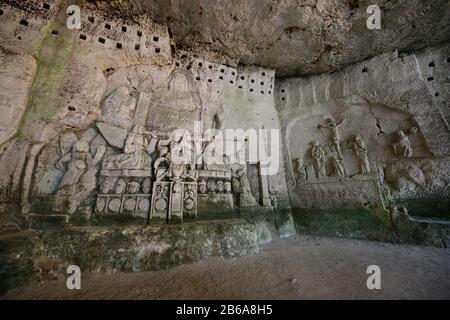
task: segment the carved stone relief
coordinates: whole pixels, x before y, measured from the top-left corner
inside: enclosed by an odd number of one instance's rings
[[[371,173],[370,165],[369,162],[367,154],[368,152],[367,147],[359,135],[356,135],[351,142],[352,147],[355,155],[357,159],[359,166],[359,174],[363,175],[367,175]]]
[[[410,140],[406,134],[401,130],[397,132],[397,139],[395,143],[393,144],[394,152],[397,156],[402,157],[411,157],[413,156],[413,152],[412,147]],[[414,129],[413,132],[415,131]]]

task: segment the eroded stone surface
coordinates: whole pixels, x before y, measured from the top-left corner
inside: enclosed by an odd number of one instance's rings
[[[30,56],[23,54],[16,54],[8,51],[0,50],[0,80],[1,84],[0,95],[0,144],[2,144],[15,135],[18,129],[22,115],[26,108],[36,68],[36,61]]]

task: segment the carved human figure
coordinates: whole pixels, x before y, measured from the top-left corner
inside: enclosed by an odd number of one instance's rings
[[[145,150],[149,143],[149,140],[145,136],[143,127],[139,125],[135,125],[132,130],[127,136],[122,154],[114,155],[109,157],[104,161],[103,166],[106,169],[146,169],[151,167],[151,162],[152,160],[148,153]]]
[[[98,163],[100,163],[104,156],[106,152],[106,146],[101,146],[97,147],[94,158],[90,161],[87,162],[88,166],[86,171],[81,177],[79,183],[82,187],[84,189],[84,193],[87,195],[96,190],[97,186]]]
[[[382,202],[383,207],[386,211],[388,209],[389,204],[395,205],[395,201],[392,195],[388,184],[386,180],[385,179],[384,168],[382,164],[378,163],[375,166],[375,170],[380,194]]]
[[[188,164],[189,165],[186,165],[186,171],[183,177],[183,179],[191,181],[196,181],[198,177],[197,172],[197,171],[192,168],[194,167]]]
[[[169,170],[167,176],[170,180],[174,181],[178,181],[183,179],[186,175],[187,169],[187,165],[191,162],[190,155],[190,150],[191,146],[189,143],[188,139],[185,135],[185,133],[179,132],[174,132],[171,139],[170,146],[170,161]]]
[[[339,159],[343,159],[340,143],[340,137],[338,129],[340,125],[344,123],[347,119],[344,119],[338,122],[336,122],[334,118],[328,118],[325,125],[319,125],[319,128],[323,128],[330,129],[332,133],[331,139],[339,158]]]
[[[77,141],[72,148],[72,152],[68,153],[61,158],[57,163],[56,167],[61,170],[65,171],[64,175],[59,184],[58,189],[61,189],[66,186],[78,184],[80,178],[87,169],[90,164],[91,166],[92,157],[89,151],[89,146],[88,142],[84,141]],[[67,170],[63,167],[67,164]]]
[[[215,181],[214,180],[210,180],[207,182],[207,186],[208,192],[214,193],[215,191],[216,193],[217,186]]]
[[[199,187],[199,193],[203,194],[207,193],[207,185],[206,181],[202,179],[199,183],[198,185]]]
[[[225,193],[229,193],[228,194],[232,192],[232,185],[230,181],[225,181],[224,186]]]
[[[323,175],[324,175],[325,163],[325,153],[323,147],[318,144],[315,140],[312,144],[311,154],[313,161],[316,177],[319,178]]]
[[[55,197],[54,209],[57,211],[63,210],[70,214],[74,213],[83,202],[97,187],[97,164],[103,157],[106,151],[106,147],[100,145],[97,149],[94,158],[91,157],[89,142],[81,140],[76,142],[72,147],[71,152],[66,154],[57,162],[56,167],[61,170],[65,170],[64,174],[58,186],[58,190]]]
[[[233,171],[232,174],[232,178],[231,183],[232,185],[232,189],[234,193],[239,193],[240,191],[240,185],[238,172]]]
[[[240,189],[240,206],[243,207],[255,206],[258,204],[257,203],[254,197],[251,192],[251,187],[246,173],[245,170],[239,170],[237,173],[239,177]]]
[[[217,154],[218,151],[223,150],[223,147],[221,139],[217,139],[218,135],[213,135],[205,138],[205,145],[204,143],[202,154],[204,170],[211,170],[213,165],[219,165],[223,164],[227,162],[226,156]]]
[[[217,180],[216,187],[216,191],[219,193],[223,193],[224,191],[224,182],[220,180],[218,182]]]
[[[148,177],[144,179],[141,185],[142,191],[144,194],[148,194],[151,193],[152,184],[152,180]]]
[[[343,163],[343,160],[340,159],[335,157],[330,158],[332,159],[333,172],[335,176],[342,177],[346,177],[345,170]]]
[[[189,133],[183,130],[175,130],[171,135],[169,147],[170,149],[170,155],[171,161],[177,165],[182,164],[186,165],[192,162],[191,159],[192,144],[190,140]]]
[[[396,155],[404,157],[412,157],[413,153],[412,146],[410,141],[407,135],[401,130],[397,133],[397,141],[394,145],[394,150]]]
[[[113,188],[113,186],[112,181],[108,178],[102,182],[102,183],[100,187],[100,192],[103,194],[107,194],[111,192]]]
[[[117,195],[124,193],[124,192],[126,189],[126,185],[127,185],[124,179],[119,179],[116,184],[115,189],[115,194],[119,194]]]
[[[370,166],[367,154],[368,151],[366,146],[359,135],[356,135],[353,140],[353,150],[357,158],[359,166],[359,174],[370,174],[371,172]]]
[[[294,161],[294,168],[298,175],[297,182],[303,182],[308,180],[306,168],[301,158],[296,158]]]
[[[131,182],[127,184],[127,189],[126,189],[128,194],[135,194],[139,192],[140,188],[140,184],[136,182]]]

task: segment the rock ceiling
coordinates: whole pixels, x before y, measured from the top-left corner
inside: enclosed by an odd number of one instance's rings
[[[276,69],[278,76],[282,77],[324,73],[336,70],[344,66],[387,52],[410,52],[447,41],[450,37],[450,1],[446,0],[390,0],[253,0],[237,1],[209,0],[125,0],[99,1],[89,0],[87,5],[129,18],[142,14],[147,15],[170,28],[176,47],[191,50],[199,54],[218,52],[227,55],[234,63],[251,64]],[[370,4],[378,4],[382,11],[382,29],[373,31],[367,29],[366,24],[367,15],[366,10]]]

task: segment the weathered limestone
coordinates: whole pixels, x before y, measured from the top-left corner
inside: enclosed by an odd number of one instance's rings
[[[0,80],[1,84],[0,91],[0,145],[7,141],[14,136],[19,128],[20,121],[23,113],[27,105],[32,83],[36,70],[36,61],[30,56],[22,54],[15,54],[10,52],[4,51],[0,49]]]

